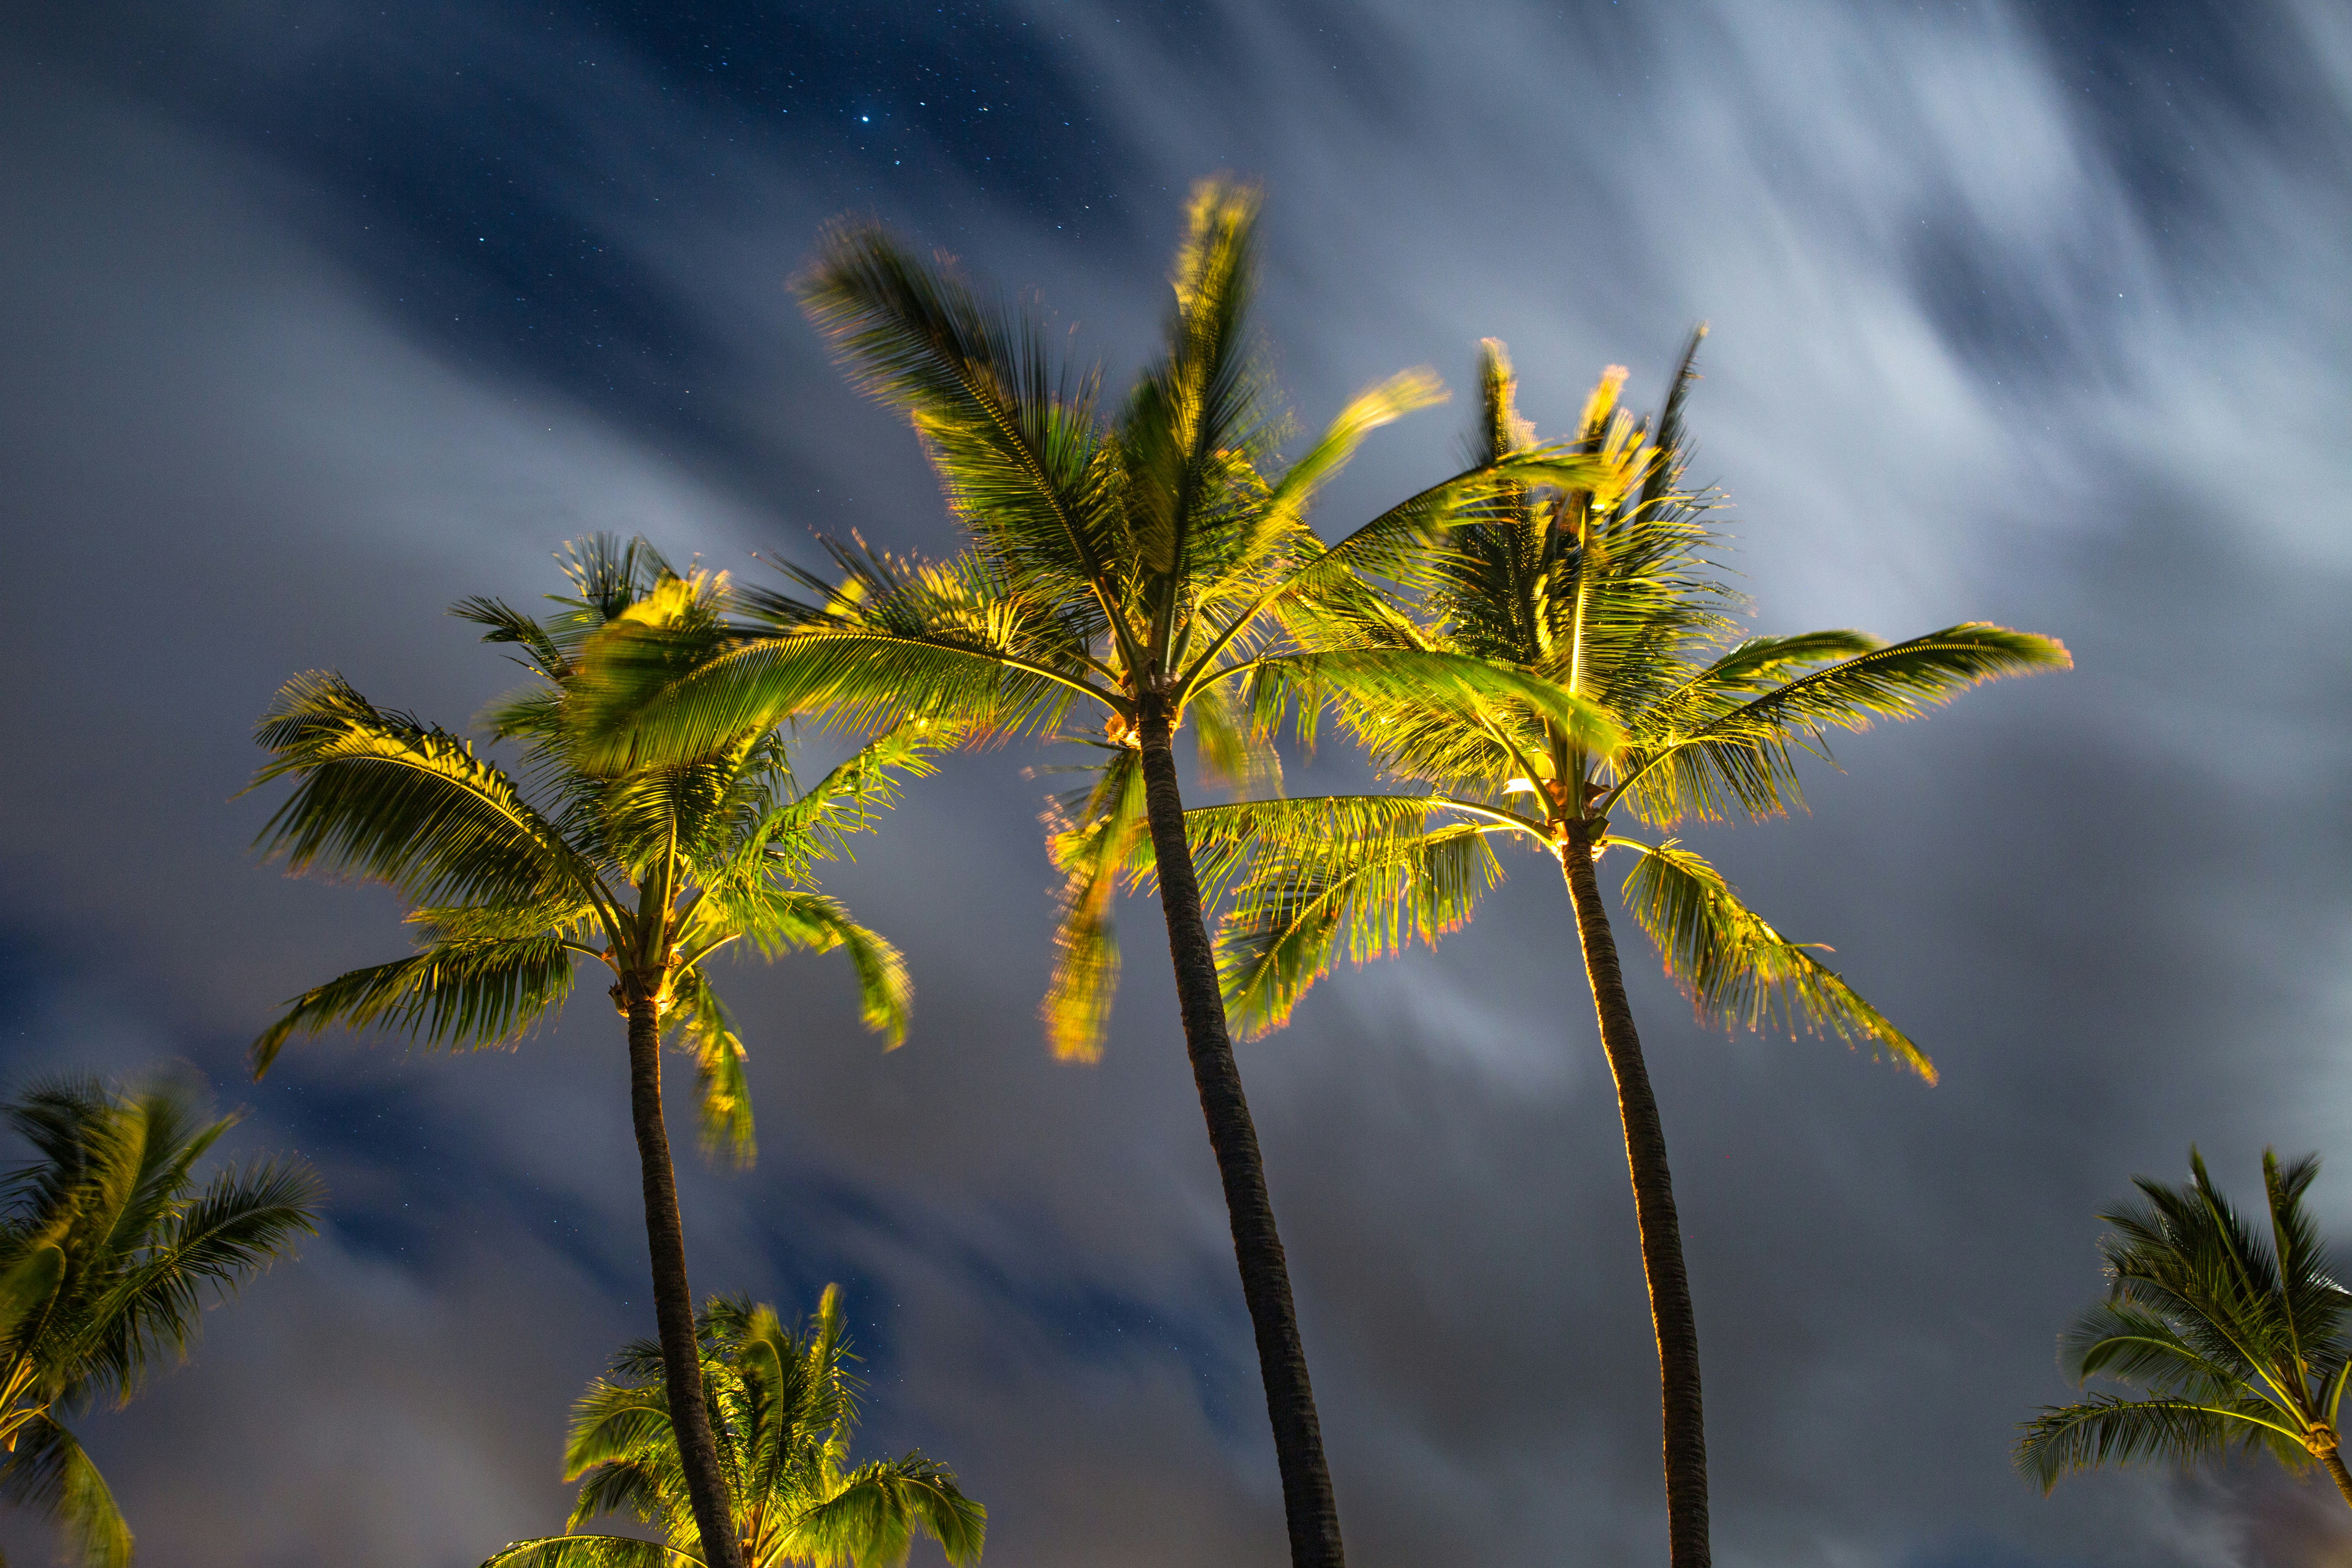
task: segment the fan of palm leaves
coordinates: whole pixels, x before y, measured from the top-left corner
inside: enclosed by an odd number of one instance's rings
[[[827,1287],[816,1311],[798,1332],[782,1323],[772,1308],[725,1299],[713,1300],[698,1317],[703,1385],[734,1506],[736,1531],[746,1568],[808,1564],[814,1568],[896,1568],[919,1534],[937,1541],[954,1564],[977,1562],[984,1542],[986,1510],[962,1494],[950,1469],[918,1453],[852,1465],[848,1451],[858,1416],[858,1381],[851,1372],[838,1287]],[[564,1479],[583,1483],[565,1534],[515,1542],[486,1561],[482,1568],[667,1568],[703,1562],[664,1387],[660,1346],[643,1341],[626,1347],[574,1407]],[[578,1531],[598,1517],[618,1514],[663,1528],[663,1542]]]
[[[124,1089],[83,1077],[37,1083],[0,1108],[9,1126],[35,1150],[37,1159],[0,1177],[0,1500],[55,1521],[80,1568],[121,1568],[130,1561],[132,1537],[104,1479],[61,1417],[68,1410],[98,1403],[128,1404],[159,1361],[185,1359],[206,1310],[315,1232],[321,1188],[308,1166],[289,1159],[225,1167],[203,1181],[195,1168],[237,1118],[206,1119],[194,1086],[167,1078]]]
[[[340,1026],[388,1030],[435,1046],[478,1047],[515,1043],[570,996],[582,960],[651,984],[663,1021],[697,1059],[704,1142],[747,1164],[756,1152],[744,1047],[710,979],[712,962],[739,944],[771,957],[788,950],[844,951],[856,973],[865,1023],[898,1044],[906,1030],[911,987],[898,952],[815,886],[815,871],[895,800],[898,780],[929,773],[930,754],[954,736],[909,725],[875,739],[805,790],[796,784],[785,737],[773,730],[739,730],[691,762],[592,771],[579,764],[570,693],[583,644],[617,620],[680,629],[716,623],[729,586],[722,575],[678,575],[646,543],[596,536],[560,557],[572,589],[544,619],[485,597],[463,601],[455,613],[487,628],[487,640],[514,647],[535,680],[486,714],[490,734],[520,750],[513,773],[477,752],[470,742],[400,710],[379,708],[333,673],[300,675],[285,686],[257,734],[270,755],[255,785],[291,778],[296,787],[266,828],[262,844],[295,869],[353,873],[388,884],[411,902],[412,954],[341,975],[296,997],[252,1047],[256,1076],[267,1071],[289,1038]]]
[[[2352,1479],[2338,1455],[2338,1412],[2352,1369],[2352,1293],[2339,1283],[2304,1199],[2320,1167],[2315,1155],[2284,1164],[2267,1149],[2263,1157],[2265,1211],[2259,1229],[2232,1209],[2192,1146],[2190,1182],[2179,1187],[2137,1177],[2142,1202],[2101,1215],[2115,1229],[2101,1244],[2112,1283],[2105,1300],[2084,1311],[2061,1340],[2061,1363],[2077,1383],[2097,1376],[2150,1390],[2139,1399],[2106,1394],[2044,1410],[2026,1425],[2016,1449],[2017,1466],[2048,1490],[2069,1473],[2112,1464],[2158,1462],[2194,1466],[2236,1452],[2271,1454],[2293,1469],[2318,1463],[2352,1503]]]
[[[1632,854],[1625,903],[1703,1017],[1827,1030],[1868,1042],[1932,1080],[1928,1058],[1816,955],[1750,910],[1712,865],[1672,838],[1643,839],[1612,819],[1660,830],[1730,816],[1766,817],[1801,805],[1798,757],[1829,758],[1829,734],[1918,715],[1974,683],[2068,663],[2053,639],[1970,622],[1893,644],[1848,629],[1769,637],[1742,636],[1735,597],[1712,557],[1711,497],[1687,489],[1683,409],[1700,336],[1692,337],[1654,426],[1618,406],[1623,372],[1612,369],[1587,401],[1571,447],[1602,465],[1591,488],[1513,489],[1429,547],[1417,567],[1422,596],[1360,596],[1322,626],[1347,648],[1419,648],[1496,667],[1596,706],[1617,742],[1598,746],[1533,705],[1499,694],[1466,705],[1449,690],[1430,700],[1398,691],[1375,703],[1305,679],[1269,699],[1301,703],[1307,726],[1326,709],[1390,778],[1423,786],[1420,792],[1244,803],[1193,811],[1187,821],[1204,877],[1238,889],[1221,942],[1229,1005],[1246,1030],[1276,1028],[1340,955],[1361,963],[1459,927],[1504,871],[1497,847],[1516,841],[1556,860],[1570,839]],[[1512,368],[1500,343],[1488,342],[1482,365],[1482,439],[1495,454],[1531,438],[1514,405]]]

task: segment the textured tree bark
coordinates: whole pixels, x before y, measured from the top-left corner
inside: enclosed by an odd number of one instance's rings
[[[1140,705],[1139,732],[1147,807],[1187,1047],[1224,1193],[1245,1302],[1252,1319],[1280,1472],[1294,1568],[1343,1568],[1341,1537],[1282,1246],[1268,1197],[1260,1151],[1232,1050],[1216,967],[1183,825],[1183,811],[1172,747],[1171,716],[1159,698],[1148,696]]]
[[[1604,1049],[1615,1079],[1662,1375],[1663,1443],[1672,1568],[1708,1568],[1711,1552],[1705,1444],[1697,1340],[1663,1130],[1623,985],[1612,933],[1595,875],[1590,845],[1580,830],[1571,830],[1561,855]]]
[[[663,1352],[667,1397],[702,1546],[702,1560],[710,1568],[745,1568],[732,1525],[731,1500],[721,1470],[706,1405],[696,1337],[693,1299],[688,1274],[673,1166],[662,1110],[658,1014],[651,996],[630,996],[627,1012],[633,1120],[640,1156],[657,1333]]]
[[[2320,1456],[2321,1462],[2348,1503],[2352,1505],[2352,1471],[2348,1471],[2338,1452],[2331,1447]]]

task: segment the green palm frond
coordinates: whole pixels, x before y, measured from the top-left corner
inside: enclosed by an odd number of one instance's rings
[[[47,1516],[63,1530],[72,1558],[88,1568],[127,1563],[131,1540],[105,1483],[72,1435],[55,1420],[52,1407],[107,1398],[127,1403],[158,1359],[184,1359],[208,1308],[314,1233],[320,1190],[314,1175],[297,1162],[263,1163],[222,1171],[204,1183],[195,1168],[236,1119],[206,1117],[194,1082],[167,1077],[125,1087],[86,1077],[36,1083],[0,1107],[11,1127],[35,1147],[37,1159],[0,1184],[0,1273],[11,1309],[0,1331],[0,1358],[8,1369],[0,1387],[0,1426],[8,1455],[0,1464],[0,1499]]]
[[[599,1465],[580,1479],[582,1486],[566,1528],[575,1531],[585,1521],[606,1516],[627,1516],[647,1523],[661,1518],[667,1505],[687,1498],[683,1470],[676,1466],[664,1467],[641,1458]],[[698,1539],[683,1542],[688,1547],[699,1546]],[[688,1500],[684,1510],[692,1511]]]
[[[2221,1458],[2233,1443],[2248,1449],[2266,1447],[2297,1468],[2305,1458],[2300,1445],[2279,1441],[2284,1436],[2253,1416],[2174,1398],[2127,1399],[2114,1395],[2097,1395],[2072,1405],[2047,1407],[2025,1426],[2015,1455],[2018,1467],[2049,1491],[2067,1474],[2094,1468],[2151,1461],[2191,1466]]]
[[[797,714],[823,711],[830,726],[850,731],[885,731],[920,718],[984,740],[1049,732],[1059,727],[1073,700],[1095,694],[1085,681],[1032,663],[992,638],[955,629],[944,632],[877,631],[856,626],[812,627],[775,638],[746,640],[688,658],[668,631],[617,626],[593,644],[579,688],[583,724],[606,728],[621,740],[581,742],[585,754],[601,757],[635,746],[650,754],[691,755],[713,735],[764,727]]]
[[[14,1448],[0,1464],[0,1500],[55,1521],[76,1568],[128,1568],[132,1553],[132,1535],[104,1479],[72,1434],[47,1415],[37,1415],[16,1429]]]
[[[573,1481],[598,1467],[629,1462],[649,1453],[675,1452],[670,1409],[658,1383],[597,1379],[574,1405],[564,1458],[563,1478]],[[658,1378],[662,1363],[659,1346],[649,1341],[632,1345],[633,1355],[615,1358],[614,1370],[619,1379]]]
[[[892,1047],[903,1042],[910,1014],[913,987],[901,953],[884,938],[853,920],[839,900],[810,890],[765,886],[709,896],[703,907],[721,913],[732,933],[748,941],[764,955],[772,957],[787,951],[845,952],[851,961],[859,986],[861,1020],[869,1030],[885,1035]]]
[[[877,815],[898,805],[901,781],[931,776],[937,770],[934,755],[956,744],[960,737],[952,729],[926,719],[913,719],[876,737],[794,798],[780,800],[753,824],[733,853],[738,859],[751,854],[796,851],[806,846],[824,858],[845,853],[849,836],[872,828]]]
[[[695,1055],[700,1142],[706,1153],[724,1153],[740,1169],[755,1163],[757,1150],[750,1091],[745,1070],[747,1053],[723,1003],[698,968],[680,977],[676,988],[678,1004],[672,1016],[686,1046]]]
[[[842,227],[828,236],[801,289],[804,304],[865,390],[909,415],[950,489],[950,504],[990,554],[1026,590],[1086,595],[1128,662],[1139,660],[1142,637],[1118,601],[1114,565],[1122,546],[1119,510],[1109,502],[1118,464],[1095,413],[1096,383],[1059,373],[1034,324],[986,305],[951,273],[919,263],[876,227]]]
[[[1622,888],[1627,908],[1662,952],[1667,973],[1691,999],[1701,1018],[1716,1022],[1832,1031],[1846,1040],[1864,1040],[1933,1084],[1937,1073],[1927,1055],[1816,957],[1810,944],[1792,943],[1745,906],[1711,864],[1671,841],[1655,847],[1612,837],[1608,844],[1641,851]]]
[[[101,1291],[89,1294],[87,1325],[59,1344],[59,1358],[80,1369],[68,1396],[96,1395],[127,1403],[158,1355],[184,1361],[206,1308],[233,1294],[242,1281],[292,1253],[301,1238],[314,1235],[324,1190],[313,1170],[298,1161],[282,1160],[223,1170],[198,1194],[187,1195],[184,1173],[175,1181],[173,1201],[161,1212],[141,1217],[146,1246]],[[97,1283],[84,1277],[85,1291]]]
[[[48,1234],[32,1234],[22,1237],[22,1245],[9,1247],[5,1267],[0,1267],[0,1343],[11,1342],[25,1327],[37,1331],[38,1323],[56,1296],[67,1266],[64,1251]]]
[[[1661,703],[1657,726],[1638,725],[1615,794],[1629,794],[1645,821],[1665,827],[1689,815],[1711,820],[1731,806],[1756,816],[1776,813],[1795,785],[1794,750],[1820,750],[1828,729],[1867,730],[1875,720],[1910,720],[1972,686],[2001,677],[2071,667],[2071,658],[2057,640],[1979,623],[1968,623],[1840,659],[1754,696],[1759,671],[1776,657],[1810,657],[1862,640],[1860,634],[1842,632],[1736,647],[1712,669]]]
[[[1356,649],[1270,658],[1257,662],[1266,678],[1287,681],[1306,700],[1338,700],[1360,715],[1353,728],[1377,732],[1381,717],[1402,714],[1460,727],[1507,721],[1513,712],[1522,712],[1549,723],[1588,752],[1605,757],[1619,742],[1618,729],[1598,706],[1555,683],[1486,660],[1440,650]]]
[[[1045,815],[1049,858],[1063,877],[1055,931],[1055,965],[1041,1011],[1054,1054],[1066,1060],[1095,1060],[1100,1055],[1119,968],[1119,953],[1110,909],[1122,882],[1131,883],[1139,873],[1139,858],[1148,864],[1150,846],[1139,753],[1127,747],[1112,748],[1092,787],[1074,797],[1054,802]]]
[[[1219,932],[1220,963],[1228,1009],[1246,1039],[1285,1025],[1299,999],[1343,955],[1359,963],[1395,954],[1416,937],[1426,946],[1469,921],[1479,897],[1502,879],[1490,838],[1514,829],[1475,821],[1447,823],[1410,837],[1358,842],[1353,856],[1325,851],[1260,859],[1251,882],[1240,889]]]
[[[844,1478],[838,1490],[793,1519],[790,1529],[794,1546],[815,1560],[856,1563],[858,1568],[898,1568],[906,1562],[913,1538],[919,1532],[938,1542],[950,1563],[961,1565],[979,1561],[985,1539],[985,1509],[960,1492],[952,1470],[912,1453],[898,1459],[869,1461]]]
[[[681,1564],[701,1565],[703,1559],[690,1549],[636,1538],[595,1534],[566,1535],[525,1540],[509,1544],[485,1561],[480,1568],[677,1568]]]
[[[491,938],[442,941],[404,959],[350,972],[291,999],[281,1016],[256,1039],[249,1052],[257,1079],[267,1072],[289,1039],[299,1034],[314,1037],[332,1027],[382,1028],[420,1039],[428,1046],[493,1047],[516,1040],[569,995],[575,978],[575,951],[555,934],[508,939]]]
[[[288,776],[297,779],[296,789],[266,826],[259,843],[298,874],[323,864],[383,881],[419,902],[542,902],[562,897],[604,898],[593,870],[498,768],[475,756],[466,742],[401,714],[378,710],[338,676],[313,672],[289,679],[257,729],[257,740],[272,756],[253,779],[254,787]]]
[[[2165,1316],[2125,1299],[2111,1299],[2084,1310],[2060,1338],[2060,1363],[2077,1383],[2093,1376],[2105,1376],[2137,1385],[2164,1384],[2204,1399],[2219,1398],[2238,1386],[2246,1366],[2242,1359],[2233,1355],[2216,1361],[2190,1341]]]

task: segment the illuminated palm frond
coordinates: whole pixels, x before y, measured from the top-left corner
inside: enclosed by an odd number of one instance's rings
[[[1872,647],[1772,686],[1766,683],[1795,665],[1834,648],[1843,652],[1869,640],[1852,632],[1816,633],[1802,638],[1759,639],[1738,645],[1646,716],[1640,741],[1617,760],[1620,783],[1611,795],[1624,794],[1646,823],[1666,827],[1688,816],[1710,820],[1735,809],[1758,816],[1775,814],[1799,800],[1793,753],[1801,749],[1826,755],[1826,730],[1866,731],[1875,720],[1911,720],[1974,685],[2008,676],[2068,667],[2066,651],[2053,639],[1971,622],[1887,647]]]
[[[1668,973],[1706,1022],[1832,1032],[1848,1040],[1864,1040],[1931,1083],[1937,1077],[1933,1065],[1911,1040],[1813,955],[1820,944],[1793,943],[1744,905],[1712,865],[1672,841],[1653,847],[1612,838],[1640,854],[1622,887],[1626,908],[1659,949]]]
[[[1055,967],[1041,1010],[1054,1053],[1064,1059],[1091,1060],[1100,1056],[1120,960],[1110,908],[1122,885],[1132,886],[1150,856],[1141,766],[1134,750],[1113,747],[1092,788],[1055,802],[1046,814],[1048,856],[1063,878],[1055,931]]]

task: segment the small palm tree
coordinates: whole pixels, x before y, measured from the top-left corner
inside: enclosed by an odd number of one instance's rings
[[[373,704],[336,675],[311,673],[289,681],[257,731],[270,755],[255,785],[291,778],[297,786],[261,839],[296,870],[352,873],[391,885],[411,901],[415,952],[337,977],[297,997],[252,1047],[257,1079],[292,1036],[343,1026],[385,1029],[439,1046],[481,1047],[514,1042],[565,1002],[583,958],[605,966],[614,1007],[625,1018],[633,1118],[642,1171],[656,1316],[679,1403],[685,1468],[715,1568],[735,1568],[723,1483],[696,1386],[693,1310],[661,1094],[660,1045],[673,1034],[697,1059],[704,1142],[748,1164],[754,1152],[744,1048],[709,976],[712,961],[730,949],[845,951],[858,976],[867,1026],[903,1039],[910,990],[898,952],[814,886],[814,869],[893,798],[893,773],[928,773],[925,742],[895,732],[872,742],[806,791],[796,788],[783,739],[762,725],[716,737],[693,763],[590,772],[576,764],[570,690],[580,645],[617,618],[667,626],[712,618],[727,590],[723,578],[677,576],[647,546],[597,538],[562,558],[574,591],[545,624],[491,599],[467,600],[456,612],[488,628],[485,640],[520,647],[535,684],[489,714],[493,736],[520,744],[527,786],[444,730]]]
[[[2100,1243],[2112,1283],[2105,1299],[2084,1311],[2061,1339],[2061,1363],[2076,1383],[2099,1375],[2154,1391],[2140,1400],[2105,1394],[2042,1412],[2023,1426],[2015,1462],[2047,1492],[2066,1474],[2100,1466],[2151,1460],[2188,1465],[2266,1450],[2295,1470],[2316,1461],[2352,1504],[2352,1478],[2339,1454],[2338,1410],[2352,1372],[2352,1293],[2339,1283],[2303,1200],[2320,1166],[2315,1154],[2284,1166],[2269,1149],[2263,1156],[2268,1236],[2263,1237],[2231,1208],[2192,1146],[2190,1183],[2179,1187],[2136,1177],[2145,1203],[2100,1215],[2116,1230]]]
[[[1187,719],[1209,768],[1243,775],[1264,764],[1267,721],[1290,683],[1307,679],[1370,702],[1409,692],[1431,706],[1510,696],[1588,747],[1606,741],[1591,704],[1559,687],[1474,658],[1411,646],[1309,650],[1323,620],[1364,594],[1359,571],[1412,572],[1415,547],[1460,507],[1507,480],[1581,482],[1600,471],[1593,458],[1537,448],[1496,457],[1407,500],[1328,547],[1305,521],[1308,504],[1371,431],[1442,395],[1427,373],[1406,373],[1360,395],[1297,460],[1273,473],[1277,420],[1247,316],[1254,286],[1258,205],[1255,192],[1210,183],[1195,191],[1161,353],[1112,416],[1100,410],[1098,377],[1059,371],[1038,328],[984,303],[961,282],[868,227],[835,231],[803,286],[808,307],[871,393],[909,416],[971,546],[954,561],[931,564],[836,544],[839,583],[793,572],[797,593],[752,595],[750,619],[698,640],[629,625],[590,648],[584,693],[604,710],[593,725],[613,754],[686,754],[705,736],[821,709],[849,728],[898,724],[912,714],[956,723],[976,742],[1055,732],[1078,704],[1101,713],[1107,765],[1074,830],[1055,833],[1054,854],[1066,879],[1045,1021],[1060,1055],[1090,1059],[1099,1051],[1118,965],[1108,909],[1124,862],[1143,845],[1154,858],[1188,1053],[1221,1178],[1267,1396],[1295,1564],[1339,1568],[1341,1542],[1286,1265],[1226,1020],[1185,830],[1174,741]]]
[[[1208,880],[1237,884],[1220,942],[1227,1005],[1250,1032],[1276,1028],[1341,952],[1360,963],[1458,928],[1504,872],[1496,845],[1519,842],[1562,870],[1620,1106],[1661,1363],[1670,1542],[1675,1568],[1704,1568],[1710,1553],[1697,1345],[1663,1131],[1594,868],[1604,850],[1635,857],[1623,896],[1703,1017],[1755,1026],[1775,1019],[1865,1038],[1933,1081],[1927,1058],[1815,956],[1749,910],[1709,863],[1670,839],[1650,842],[1612,829],[1612,811],[1662,831],[1687,819],[1775,816],[1797,800],[1796,754],[1824,750],[1824,731],[1908,718],[1977,681],[2067,663],[2055,641],[1980,624],[1963,625],[1890,646],[1853,630],[1741,638],[1731,597],[1706,560],[1706,500],[1682,491],[1684,402],[1700,335],[1693,335],[1654,430],[1616,406],[1624,371],[1612,368],[1585,407],[1572,449],[1600,466],[1584,484],[1506,490],[1428,548],[1422,607],[1364,595],[1327,616],[1320,629],[1345,649],[1407,648],[1486,665],[1548,690],[1546,704],[1496,690],[1467,703],[1450,687],[1422,696],[1404,684],[1374,703],[1302,676],[1296,692],[1310,709],[1336,698],[1339,720],[1390,776],[1421,787],[1388,794],[1255,801],[1193,811],[1187,825]],[[1517,412],[1508,356],[1490,340],[1482,365],[1483,416],[1473,440],[1481,461],[1496,464],[1534,439]],[[1606,746],[1557,715],[1595,704],[1618,743]]]
[[[961,1494],[951,1470],[917,1453],[846,1468],[860,1386],[843,1330],[839,1288],[827,1286],[815,1314],[798,1334],[782,1324],[772,1309],[719,1298],[708,1305],[698,1322],[702,1386],[734,1503],[734,1538],[747,1568],[803,1564],[891,1568],[904,1562],[915,1535],[929,1535],[959,1566],[981,1558],[986,1510]],[[614,1357],[612,1379],[598,1379],[575,1405],[564,1479],[583,1481],[565,1534],[514,1542],[487,1560],[482,1568],[672,1568],[678,1563],[703,1564],[665,1390],[661,1347],[638,1341]],[[636,1538],[572,1532],[593,1518],[620,1513],[663,1528],[667,1544]]]
[[[0,1499],[55,1521],[84,1568],[119,1568],[130,1561],[133,1539],[103,1479],[59,1416],[64,1410],[102,1400],[127,1405],[159,1358],[185,1359],[209,1300],[224,1299],[315,1230],[320,1187],[308,1166],[290,1159],[223,1169],[201,1184],[194,1168],[237,1118],[205,1121],[193,1088],[163,1079],[126,1090],[92,1079],[65,1079],[34,1087],[0,1109],[9,1125],[38,1152],[37,1161],[0,1177]]]

